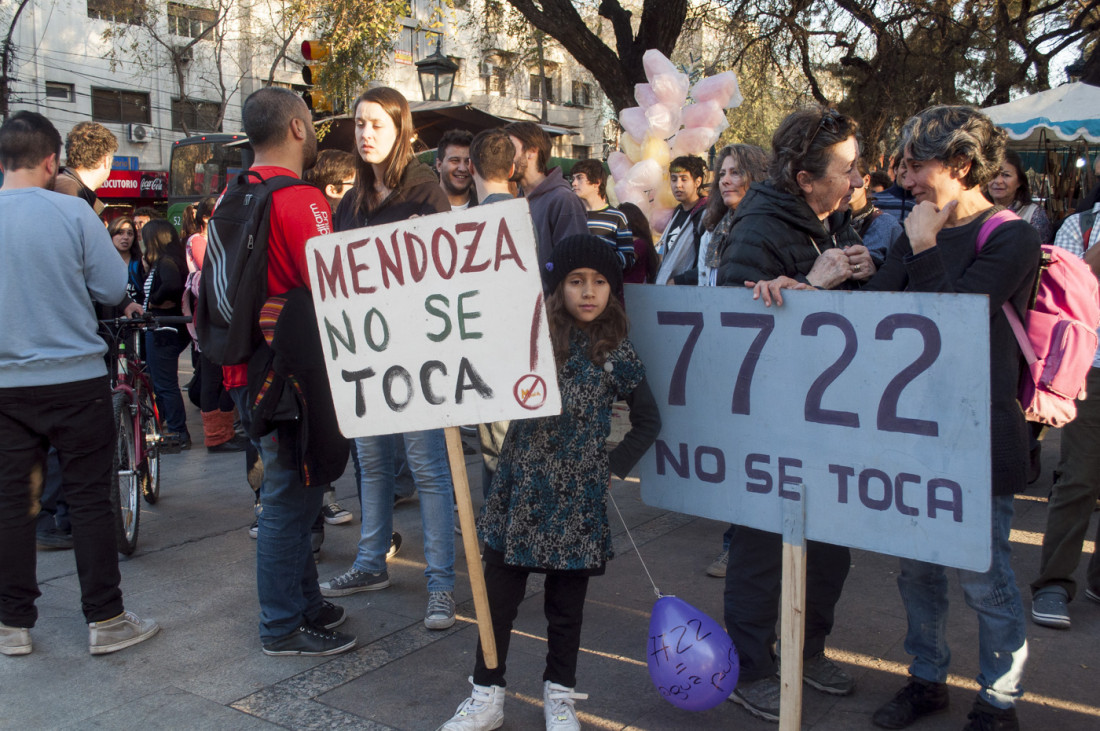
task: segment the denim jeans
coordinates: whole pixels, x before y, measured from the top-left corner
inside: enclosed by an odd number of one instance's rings
[[[179,385],[178,364],[179,356],[189,342],[189,337],[181,325],[179,333],[168,331],[146,331],[147,362],[154,389],[156,403],[167,432],[187,435],[186,414]]]
[[[270,641],[294,631],[309,617],[316,614],[322,602],[316,566],[312,554],[310,531],[322,507],[323,490],[303,487],[296,468],[279,457],[279,440],[295,438],[295,428],[286,428],[267,434],[259,441],[265,471],[259,497],[263,508],[258,517],[257,558],[257,585],[260,608],[260,635],[262,641]]]
[[[361,535],[354,567],[361,571],[378,574],[386,568],[386,556],[391,542],[393,526],[393,506],[395,490],[394,459],[396,439],[403,439],[409,468],[419,494],[428,584],[428,591],[452,591],[455,583],[454,516],[453,488],[443,430],[436,429],[402,434],[367,437],[355,439],[362,476],[360,495],[362,514]]]
[[[980,694],[991,704],[1001,708],[1013,706],[1022,694],[1020,684],[1027,655],[1025,616],[1021,598],[1010,563],[1011,548],[1009,539],[1013,514],[1013,496],[994,496],[992,500],[992,562],[989,570],[981,573],[959,569],[958,576],[967,604],[978,613],[979,631],[979,674],[976,679],[981,687]],[[946,638],[948,607],[946,570],[944,566],[908,559],[901,559],[898,583],[909,621],[904,650],[915,657],[909,669],[911,675],[930,682],[946,682],[951,657]]]
[[[111,396],[106,376],[99,378],[63,384],[0,389],[0,505],[0,622],[13,627],[33,627],[38,616],[34,603],[40,593],[36,576],[35,528],[48,445],[57,447],[64,493],[70,507],[74,551],[85,619],[90,623],[115,617],[123,611],[114,519],[109,497],[115,436]]]

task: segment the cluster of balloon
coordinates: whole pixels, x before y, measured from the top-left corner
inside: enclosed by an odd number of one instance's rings
[[[612,176],[609,185],[618,201],[635,203],[646,214],[655,231],[664,231],[677,204],[670,191],[668,167],[670,160],[682,155],[703,155],[729,126],[724,109],[736,108],[743,101],[735,72],[729,71],[701,79],[689,91],[693,104],[685,106],[689,93],[688,75],[680,71],[659,51],[650,48],[642,57],[648,83],[635,85],[635,98],[639,106],[623,109],[618,118],[625,132],[621,137],[621,151],[612,152],[607,162]]]
[[[674,596],[661,596],[655,604],[651,616],[647,654],[647,663],[652,682],[663,697],[674,705],[689,711],[704,711],[713,708],[729,697],[736,686],[739,673],[739,660],[737,652],[728,634],[712,619],[700,610]]]

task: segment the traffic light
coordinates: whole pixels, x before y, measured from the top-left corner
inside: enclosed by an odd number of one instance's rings
[[[320,88],[312,88],[303,93],[303,98],[308,107],[314,112],[332,112],[332,102]],[[308,61],[316,62],[325,59],[329,54],[329,47],[327,43],[320,41],[307,40],[302,42],[301,47],[302,56]],[[319,65],[304,64],[302,71],[302,77],[305,84],[312,87],[320,80],[320,69]]]

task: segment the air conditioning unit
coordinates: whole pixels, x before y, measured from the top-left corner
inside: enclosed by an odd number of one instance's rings
[[[489,77],[494,75],[497,70],[497,65],[489,60],[483,60],[480,65],[479,74],[483,77]]]
[[[150,126],[141,124],[129,124],[128,129],[128,141],[136,143],[144,143],[149,141],[153,135],[153,131]]]

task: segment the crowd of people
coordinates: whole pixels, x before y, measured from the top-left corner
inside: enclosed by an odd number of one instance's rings
[[[292,91],[271,87],[248,96],[242,115],[257,178],[305,178],[272,192],[266,284],[269,346],[277,350],[315,341],[304,245],[310,237],[524,197],[531,213],[563,406],[561,415],[478,426],[486,477],[478,529],[498,663],[488,668],[479,641],[470,679],[473,689],[443,730],[499,729],[503,722],[509,637],[530,573],[544,574],[548,648],[543,696],[547,729],[576,729],[577,667],[587,586],[613,556],[606,504],[611,475],[625,478],[660,433],[660,413],[628,334],[623,284],[751,287],[764,305],[782,305],[782,289],[979,293],[990,298],[993,565],[985,572],[957,571],[966,602],[977,614],[980,673],[967,729],[1014,729],[1027,656],[1026,611],[1009,562],[1013,499],[1034,472],[1035,438],[1015,398],[1022,359],[1002,304],[1025,316],[1039,267],[1040,245],[1053,241],[1093,264],[1096,206],[1067,219],[1056,232],[1042,205],[1032,200],[1023,164],[985,114],[969,107],[937,106],[917,113],[903,127],[890,171],[869,171],[861,150],[858,121],[821,106],[795,110],[775,130],[770,151],[742,143],[717,149],[710,172],[700,156],[676,157],[667,168],[677,208],[657,239],[640,207],[609,203],[607,169],[599,160],[578,160],[568,175],[550,164],[551,140],[539,125],[523,121],[477,133],[449,130],[438,143],[434,170],[413,155],[415,131],[406,99],[392,88],[370,87],[353,104],[355,150],[319,152],[310,112]],[[91,653],[113,652],[152,637],[158,625],[123,609],[108,492],[112,439],[103,343],[94,330],[98,311],[182,313],[194,312],[216,198],[196,204],[183,235],[150,210],[100,224],[95,193],[117,144],[99,124],[77,125],[66,141],[67,168],[60,169],[61,137],[42,115],[20,111],[0,128],[0,235],[5,260],[19,258],[21,275],[0,285],[0,305],[42,304],[0,334],[0,456],[10,468],[0,479],[0,653],[31,653],[36,596],[34,543],[75,549]],[[348,613],[329,599],[391,586],[386,562],[401,548],[392,513],[410,480],[419,496],[426,565],[426,628],[439,631],[455,624],[455,525],[453,489],[442,429],[336,441],[322,470],[303,471],[295,450],[305,438],[297,422],[281,422],[264,434],[253,428],[247,366],[221,366],[202,353],[195,331],[148,332],[144,348],[168,445],[190,448],[177,362],[188,343],[195,343],[196,387],[208,451],[245,451],[247,480],[255,492],[260,642],[265,654],[327,656],[354,649],[357,637],[338,630]],[[781,579],[781,538],[775,533],[730,524],[708,574],[725,580],[724,620],[740,656],[740,680],[730,699],[761,719],[778,721],[780,704],[776,641]],[[1100,495],[1100,471],[1091,449],[1100,414],[1082,399],[1078,418],[1066,428],[1030,616],[1036,624],[1066,629],[1088,518]],[[944,566],[901,558],[898,585],[908,622],[905,650],[913,656],[908,682],[872,715],[877,726],[898,730],[948,706],[947,577]],[[852,694],[856,683],[825,649],[851,561],[847,547],[808,543],[803,674],[808,686],[832,695]],[[315,566],[325,527],[352,521],[330,489],[351,455],[363,515],[355,559],[346,571],[322,581]],[[615,401],[628,403],[631,429],[613,450],[605,450]],[[1020,216],[975,246],[984,221],[1004,207]],[[1093,555],[1084,594],[1100,603],[1100,561]],[[56,257],[45,263],[33,250],[40,240],[56,242]],[[1100,353],[1088,381],[1100,393]],[[288,338],[278,321],[304,326]],[[290,373],[308,385],[316,369]]]

